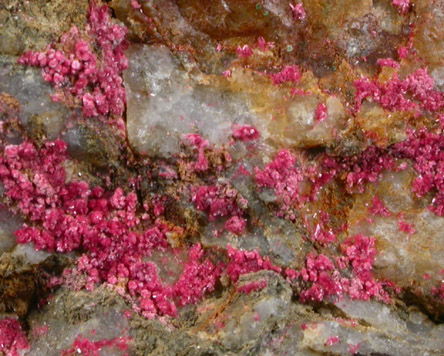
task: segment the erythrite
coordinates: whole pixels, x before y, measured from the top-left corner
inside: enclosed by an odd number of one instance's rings
[[[62,165],[66,158],[66,145],[63,141],[47,142],[39,151],[29,142],[6,147],[4,155],[0,159],[0,178],[5,189],[5,195],[15,202],[20,212],[29,217],[35,226],[25,225],[15,233],[19,243],[33,242],[36,249],[63,252],[82,250],[83,254],[77,261],[77,269],[66,275],[67,280],[72,280],[79,271],[87,276],[82,286],[92,290],[95,284],[106,281],[111,284],[125,280],[129,293],[137,303],[135,307],[149,316],[158,314],[175,315],[177,309],[172,299],[177,295],[183,296],[179,303],[181,305],[196,301],[207,291],[211,291],[220,272],[211,262],[203,258],[203,251],[197,246],[190,249],[189,260],[184,267],[183,273],[176,285],[168,286],[158,276],[157,266],[152,263],[142,261],[143,257],[149,256],[154,249],[165,250],[168,246],[166,233],[181,233],[181,229],[157,220],[148,228],[142,228],[141,221],[136,213],[137,198],[134,193],[125,194],[120,187],[113,192],[108,192],[99,187],[92,188],[85,182],[72,182],[65,185],[65,172]]]
[[[375,246],[375,239],[372,237],[367,237],[359,234],[348,238],[341,246],[343,252],[345,257],[342,261],[347,261],[352,270],[354,275],[346,285],[348,294],[354,299],[368,300],[372,297],[374,297],[385,302],[389,302],[390,298],[388,294],[384,289],[384,283],[375,280],[371,272],[377,252]]]
[[[7,356],[22,356],[25,350],[29,349],[28,341],[25,333],[22,329],[21,325],[16,319],[7,318],[0,320],[0,352]]]
[[[280,273],[282,269],[278,266],[272,264],[268,258],[264,258],[256,251],[246,251],[238,250],[228,245],[227,248],[227,253],[229,260],[229,262],[226,268],[226,272],[230,279],[236,282],[240,276],[247,273],[256,272],[262,270],[271,270]]]
[[[355,81],[354,85],[356,90],[355,97],[356,112],[360,109],[364,99],[369,98],[378,103],[385,109],[392,111],[415,111],[422,110],[430,112],[438,111],[444,107],[444,100],[443,93],[434,88],[434,80],[428,73],[427,68],[420,69],[401,80],[396,72],[387,83],[382,84],[375,80],[371,80],[368,78],[363,78]]]
[[[301,277],[304,282],[312,282],[311,287],[303,291],[300,296],[302,301],[312,300],[313,301],[321,301],[325,298],[334,295],[338,295],[341,291],[341,286],[332,276],[330,272],[335,269],[334,265],[328,257],[322,254],[317,256],[313,254],[309,254],[306,259],[306,268],[301,270]]]
[[[372,182],[376,182],[384,171],[394,169],[396,161],[392,155],[387,151],[374,146],[371,146],[359,155],[358,155],[341,158],[334,160],[328,158],[323,161],[323,168],[325,169],[331,174],[335,175],[340,174],[345,175],[345,182],[348,190],[352,191],[355,189],[359,192],[363,192],[365,188],[365,183]]]
[[[97,7],[93,0],[89,9],[88,23],[83,32],[74,27],[62,37],[60,43],[65,50],[59,50],[57,45],[49,45],[45,51],[41,52],[29,51],[19,58],[18,63],[42,68],[42,75],[45,80],[53,84],[56,88],[60,88],[64,95],[57,93],[52,97],[56,101],[60,100],[71,101],[70,97],[74,97],[76,102],[82,106],[84,115],[88,117],[114,115],[118,117],[122,116],[126,102],[126,96],[121,73],[129,66],[124,52],[128,45],[125,40],[126,28],[113,23],[107,6]]]
[[[290,8],[292,12],[293,18],[296,20],[304,20],[306,17],[306,13],[302,2],[299,2],[295,4],[289,4]]]
[[[339,337],[336,337],[332,336],[334,337],[329,337],[327,341],[326,342],[326,346],[332,346],[338,343],[340,343],[340,341]]]
[[[80,354],[84,356],[101,356],[103,348],[111,347],[119,349],[125,352],[128,348],[128,339],[124,338],[118,338],[107,340],[95,341],[91,341],[79,334],[75,339],[70,349],[62,351],[61,356],[70,356],[74,354]],[[123,355],[128,356],[128,352]]]
[[[385,217],[389,217],[391,215],[390,211],[386,208],[381,200],[376,196],[373,199],[372,204],[369,209],[370,212],[375,215],[380,215]]]
[[[214,221],[219,218],[224,218],[229,217],[224,226],[225,229],[235,234],[241,234],[244,232],[246,225],[246,221],[243,217],[243,211],[237,202],[242,202],[244,206],[248,204],[246,200],[240,196],[236,189],[218,184],[212,186],[192,187],[192,191],[191,200],[198,211],[199,210],[205,212],[208,216],[209,221]]]
[[[136,311],[149,318],[159,315],[176,316],[178,307],[201,300],[205,293],[213,291],[221,275],[225,274],[235,283],[242,274],[266,270],[271,270],[281,274],[283,269],[255,251],[243,251],[227,246],[227,263],[211,261],[198,243],[190,247],[183,269],[175,283],[169,285],[160,278],[157,264],[145,260],[154,250],[169,251],[168,234],[182,234],[184,229],[154,217],[148,225],[139,218],[137,196],[134,192],[125,193],[121,187],[109,192],[100,187],[91,188],[86,182],[76,181],[65,183],[64,163],[67,147],[62,140],[44,143],[40,149],[26,141],[19,145],[8,145],[0,159],[0,178],[11,205],[29,218],[30,223],[16,232],[19,244],[33,242],[36,249],[61,252],[82,251],[76,263],[75,269],[65,271],[64,280],[76,288],[83,287],[92,290],[97,283],[107,282],[111,285],[124,285]],[[371,271],[376,253],[374,239],[358,235],[346,240],[342,246],[343,256],[337,259],[337,266],[328,256],[309,254],[306,260],[306,267],[300,272],[286,269],[285,275],[292,280],[301,280],[310,284],[299,293],[301,300],[322,300],[326,297],[348,293],[352,298],[367,299],[373,296],[388,302],[388,297],[381,283],[374,280]],[[238,203],[242,199],[236,190],[227,186],[217,185],[196,187],[191,196],[196,208],[208,214],[210,221],[222,217],[229,217],[224,227],[238,235],[244,231],[246,223]],[[300,200],[298,185],[302,178],[302,174],[296,164],[296,156],[285,150],[278,153],[274,160],[262,170],[256,169],[256,185],[273,188],[285,208]],[[349,268],[352,273],[352,278],[342,277],[340,271]],[[336,240],[333,233],[332,237],[322,238],[326,243]],[[196,145],[200,145],[200,139],[196,137]]]
[[[315,113],[315,118],[314,116],[315,123],[317,123],[325,121],[327,119],[328,113],[326,104],[322,103],[319,103],[317,107]]]
[[[53,124],[51,115],[29,115],[29,107],[45,106],[45,99],[27,105],[21,91],[16,98],[0,92],[0,191],[2,207],[21,221],[14,233],[19,246],[4,255],[21,261],[14,253],[31,248],[46,251],[53,257],[28,269],[39,273],[35,296],[52,292],[57,298],[38,300],[39,310],[30,310],[30,319],[0,319],[0,355],[21,356],[29,348],[25,326],[32,343],[53,333],[36,327],[34,318],[46,318],[64,292],[77,298],[100,292],[122,298],[135,340],[135,353],[152,346],[140,341],[139,328],[147,324],[167,328],[154,339],[177,335],[181,338],[207,338],[202,347],[215,343],[230,353],[229,344],[248,353],[255,336],[263,337],[259,348],[294,346],[285,340],[296,325],[303,324],[303,337],[311,349],[321,352],[357,352],[362,340],[362,353],[377,344],[355,335],[385,330],[365,314],[381,307],[388,311],[387,318],[397,309],[385,307],[400,290],[383,276],[392,276],[407,291],[432,294],[414,296],[423,303],[444,299],[444,285],[432,268],[418,271],[415,282],[397,273],[399,254],[388,251],[377,259],[378,249],[392,242],[379,229],[388,229],[404,243],[421,244],[420,224],[435,215],[444,216],[444,109],[443,76],[435,58],[421,58],[429,44],[440,37],[439,31],[424,42],[423,24],[415,21],[423,13],[432,22],[434,5],[421,6],[408,0],[391,0],[387,6],[362,6],[361,15],[334,2],[268,1],[232,1],[213,8],[196,2],[172,1],[166,12],[149,0],[107,1],[112,10],[91,0],[85,25],[76,25],[42,51],[27,51],[18,58],[19,65],[36,67],[25,74],[41,72],[43,88],[53,87],[50,104],[73,115],[55,115],[62,139],[47,140]],[[127,338],[94,341],[78,333],[74,341],[62,354],[101,355],[112,347],[128,353]],[[401,205],[383,204],[381,178],[412,182]],[[363,313],[365,323],[344,322],[322,309],[334,303],[351,319],[354,313]],[[420,256],[405,248],[411,269],[424,268]],[[293,309],[305,313],[310,324],[292,320]],[[411,325],[424,317],[415,311],[408,319]],[[68,21],[79,24],[86,9]],[[315,346],[309,338],[314,333],[320,337]],[[18,76],[25,69],[13,64]],[[270,326],[274,328],[271,340],[266,333]],[[297,309],[295,302],[312,304]],[[388,31],[385,27],[392,22],[397,26]],[[377,230],[376,239],[367,232]],[[53,262],[57,268],[47,271]],[[344,297],[345,305],[336,303]]]
[[[277,200],[280,209],[277,216],[285,216],[292,221],[295,218],[292,212],[292,208],[299,205],[304,199],[300,193],[300,184],[304,177],[302,171],[296,164],[296,156],[288,150],[280,150],[272,162],[265,166],[263,170],[256,167],[255,170],[255,181],[259,188],[270,188],[274,190]]]
[[[244,293],[248,295],[249,294],[256,291],[259,291],[267,287],[267,281],[265,280],[260,280],[262,281],[253,282],[245,284],[237,288],[238,291]]]
[[[427,132],[425,129],[418,132],[411,132],[408,139],[394,146],[394,154],[399,157],[411,159],[414,162],[413,167],[419,176],[413,181],[412,189],[419,198],[432,191],[436,191],[435,196],[432,203],[431,210],[440,216],[444,215],[444,151],[444,137],[440,134]]]
[[[236,50],[237,55],[242,58],[250,57],[253,53],[252,49],[247,45],[242,45],[244,46],[238,46]]]
[[[302,301],[321,301],[329,297],[335,297],[345,294],[349,295],[352,299],[367,300],[373,297],[385,302],[390,302],[390,298],[385,288],[385,283],[376,281],[371,273],[373,266],[376,253],[375,244],[375,239],[360,235],[355,235],[347,239],[341,246],[343,255],[335,259],[335,262],[327,256],[322,254],[317,255],[313,253],[308,254],[305,263],[306,267],[302,269],[300,275],[303,282],[306,282],[307,287],[299,294]],[[353,272],[349,277],[347,271]]]
[[[406,14],[408,11],[410,7],[410,0],[393,0],[392,3],[398,10],[398,12],[402,14]]]
[[[282,273],[282,269],[255,251],[238,250],[228,245],[225,261],[210,260],[201,244],[189,244],[182,271],[174,283],[168,284],[160,277],[159,266],[147,260],[156,249],[170,254],[169,236],[184,234],[184,229],[164,220],[165,206],[160,196],[152,196],[153,215],[144,212],[142,220],[136,192],[118,187],[113,190],[94,187],[83,181],[65,182],[66,175],[63,166],[67,158],[67,144],[60,140],[43,142],[38,149],[34,143],[25,140],[21,144],[5,146],[0,161],[0,177],[9,206],[27,218],[27,222],[16,233],[18,243],[33,243],[37,250],[80,253],[75,269],[65,271],[64,278],[77,287],[92,289],[98,282],[124,286],[136,311],[147,317],[158,315],[176,316],[178,307],[201,300],[205,293],[213,291],[221,276],[225,274],[235,283],[242,274],[266,270]],[[444,215],[444,154],[444,142],[441,135],[420,131],[411,134],[407,140],[388,148],[369,147],[360,154],[339,158],[325,156],[319,167],[303,168],[296,153],[288,149],[279,150],[273,160],[262,168],[254,167],[254,182],[259,189],[269,189],[274,193],[279,217],[295,221],[297,208],[314,197],[302,195],[304,181],[310,181],[316,191],[335,177],[342,177],[348,191],[363,191],[367,182],[376,182],[384,171],[395,169],[397,158],[410,159],[418,175],[412,187],[419,197],[436,190],[432,208],[439,215]],[[89,11],[88,23],[84,30],[73,28],[61,38],[60,43],[51,45],[43,52],[26,52],[19,60],[20,64],[40,67],[45,80],[53,84],[58,90],[53,99],[80,104],[86,117],[123,116],[126,100],[121,74],[128,65],[124,52],[126,28],[112,22],[107,6],[98,7],[92,2]],[[389,300],[383,284],[375,280],[371,273],[376,253],[374,238],[356,235],[346,239],[341,246],[342,256],[328,256],[321,253],[307,253],[304,267],[299,271],[286,268],[284,275],[293,282],[302,283],[300,297],[302,301],[320,301],[327,297],[348,293],[352,298]],[[443,94],[435,89],[434,81],[426,69],[419,69],[402,79],[398,76],[399,63],[390,58],[377,60],[380,67],[392,67],[396,71],[386,83],[363,77],[355,82],[355,106],[358,111],[364,100],[371,99],[388,111],[420,111],[435,112],[444,107]],[[209,179],[190,185],[191,200],[196,210],[203,212],[210,222],[222,219],[224,229],[241,236],[246,230],[248,202],[229,183]],[[182,142],[193,149],[196,159],[187,166],[188,171],[204,176],[211,168],[207,155],[212,149],[208,141],[198,134],[187,134],[182,137]],[[321,213],[321,220],[311,229],[307,224],[308,240],[324,247],[338,238]],[[299,83],[302,75],[298,65],[285,65],[280,72],[269,74],[273,84]],[[233,126],[233,139],[245,142],[260,139],[260,133],[254,126]],[[388,217],[392,215],[376,196],[369,210],[372,214]],[[301,2],[289,5],[294,20],[304,20],[306,14]],[[326,103],[319,103],[315,111],[315,123],[322,123],[328,116]],[[246,59],[255,53],[247,44],[236,49],[238,56]],[[272,49],[274,44],[259,36],[256,47],[264,51]],[[399,230],[412,234],[415,228],[400,219]],[[392,2],[404,14],[409,8],[409,1]],[[263,288],[263,283],[240,287],[245,293]],[[133,9],[140,9],[139,2],[132,2]],[[244,169],[241,173],[247,177],[251,174]]]
[[[202,172],[207,170],[209,166],[208,160],[205,155],[205,150],[209,145],[209,141],[204,139],[198,134],[188,134],[183,137],[183,141],[197,148],[198,152],[197,162],[191,164],[191,170],[194,170],[198,172]]]
[[[292,66],[287,66],[283,68],[280,72],[276,73],[270,75],[272,80],[275,85],[278,85],[287,82],[297,83],[300,81],[301,77],[301,73],[298,66],[294,65],[290,65]]]
[[[237,203],[236,198],[238,194],[234,188],[226,187],[219,185],[212,186],[203,186],[196,189],[193,191],[191,199],[197,209],[207,213],[210,221],[214,221],[217,217],[225,217],[235,215],[241,215],[242,212]]]
[[[254,127],[249,125],[245,125],[245,126],[236,127],[234,131],[233,132],[233,137],[240,140],[241,141],[248,141],[257,139],[261,136],[260,135],[259,131]]]

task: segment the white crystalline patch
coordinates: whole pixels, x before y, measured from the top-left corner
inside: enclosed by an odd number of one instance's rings
[[[443,91],[444,89],[444,67],[439,67],[433,70],[432,70],[430,74],[432,78],[433,78],[435,83],[435,87],[439,90]]]
[[[35,251],[33,243],[27,244],[18,244],[13,251],[11,255],[14,257],[21,257],[23,262],[27,265],[34,265],[44,261],[50,254],[44,251]]]
[[[16,240],[14,232],[22,226],[22,220],[18,216],[11,213],[4,208],[0,210],[0,256],[4,252],[10,251],[16,244]]]
[[[314,123],[314,116],[316,108],[318,104],[317,98],[313,95],[309,96],[303,96],[295,98],[290,105],[288,109],[288,114],[294,124],[294,128],[295,128],[299,131],[309,130]]]
[[[290,27],[294,24],[290,11],[288,11],[288,5],[284,2],[280,2],[273,0],[267,0],[263,2],[263,4],[264,8],[280,19],[285,26]]]
[[[391,330],[392,333],[397,334],[401,334],[407,331],[405,323],[400,319],[398,315],[391,310],[387,305],[374,301],[369,301],[351,300],[345,296],[344,299],[336,302],[336,306],[344,311],[350,319],[358,319],[363,320],[375,327],[382,330]]]
[[[64,118],[68,115],[68,111],[63,105],[52,100],[50,95],[54,93],[53,89],[42,77],[39,69],[19,67],[22,71],[18,72],[14,72],[12,63],[16,60],[6,57],[0,57],[0,92],[5,92],[15,97],[20,102],[20,120],[26,127],[32,115],[39,115],[47,136],[50,139],[55,139],[63,127]]]
[[[187,73],[166,47],[144,46],[136,46],[129,49],[127,53],[129,60],[129,68],[124,74],[124,82],[127,93],[127,126],[129,139],[134,148],[141,153],[156,154],[166,156],[179,152],[180,135],[190,133],[199,133],[212,144],[223,144],[230,138],[233,123],[242,124],[251,122],[251,115],[245,104],[233,94],[213,89],[199,83]]]
[[[287,142],[292,145],[309,145],[324,144],[330,142],[335,139],[336,131],[341,129],[345,123],[345,110],[340,100],[333,96],[328,98],[325,103],[327,110],[327,116],[325,120],[318,122],[315,121],[315,115],[318,105],[322,103],[318,97],[314,95],[296,96],[290,104],[287,110],[288,123],[284,135],[288,140]]]
[[[244,313],[238,318],[233,318],[227,321],[224,334],[224,343],[233,347],[243,344],[257,337],[265,326],[268,321],[273,317],[280,319],[284,317],[288,302],[285,298],[273,297],[268,297],[258,301],[256,304],[252,305],[252,310]]]
[[[26,356],[59,356],[63,350],[71,348],[74,341],[79,334],[94,342],[95,341],[108,340],[120,337],[124,335],[124,331],[128,326],[127,319],[123,318],[121,314],[111,309],[105,313],[94,317],[88,320],[73,324],[60,318],[52,318],[49,312],[43,325],[31,325],[31,333],[38,334],[37,330],[43,327],[47,328],[47,332],[41,333],[43,334],[31,341],[31,349]],[[105,347],[101,350],[100,355],[114,356],[122,356],[126,352],[116,347]]]
[[[360,344],[359,352],[363,354],[369,354],[372,352],[377,352],[398,355],[403,355],[420,353],[423,351],[428,351],[427,355],[441,355],[444,347],[442,340],[444,329],[441,325],[436,325],[428,320],[426,316],[418,311],[413,310],[406,316],[401,317],[393,310],[391,306],[375,301],[361,301],[346,299],[337,302],[336,306],[342,310],[350,320],[365,321],[369,326],[366,333],[358,332],[359,327],[354,327],[350,325],[339,325],[336,323],[322,323],[322,328],[325,339],[332,335],[339,336],[341,343],[332,347],[331,350],[337,351],[342,350],[348,344]]]

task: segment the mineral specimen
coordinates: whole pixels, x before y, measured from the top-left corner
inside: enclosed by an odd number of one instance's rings
[[[255,355],[444,355],[444,96],[444,2],[440,0],[242,0],[103,0],[47,1],[4,0],[0,10],[0,356]]]

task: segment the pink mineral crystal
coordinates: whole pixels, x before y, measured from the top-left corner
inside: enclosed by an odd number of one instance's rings
[[[326,346],[331,346],[336,344],[340,342],[340,341],[339,337],[331,336],[333,337],[329,337],[326,342]]]
[[[253,53],[253,52],[249,45],[245,45],[241,46],[238,46],[236,50],[237,55],[242,58],[246,58],[251,56]]]
[[[283,68],[280,72],[272,74],[270,76],[274,84],[277,85],[287,82],[290,82],[297,83],[300,81],[301,77],[301,73],[298,66],[296,65],[291,65]]]
[[[245,284],[237,288],[237,292],[238,291],[247,295],[253,292],[261,290],[267,287],[267,281],[265,280],[260,280],[262,281],[258,281]]]
[[[341,287],[337,280],[333,278],[330,272],[335,269],[333,262],[326,256],[321,254],[317,256],[311,253],[306,258],[306,268],[301,270],[301,277],[304,282],[311,282],[312,284],[310,288],[301,292],[300,297],[302,301],[321,301],[325,298],[333,295],[337,295],[341,291]]]
[[[323,245],[336,241],[336,236],[332,229],[328,227],[329,226],[321,223],[317,223],[314,229],[311,233],[309,237],[312,241],[315,241]]]
[[[304,20],[306,17],[306,13],[304,8],[302,2],[299,2],[295,4],[289,4],[290,8],[292,12],[293,18],[296,20]]]
[[[326,104],[322,103],[319,103],[316,109],[314,119],[316,124],[324,121],[326,120],[328,115],[327,108]]]
[[[232,233],[240,235],[240,234],[244,233],[246,226],[246,219],[243,218],[238,216],[232,216],[232,217],[228,219],[226,223],[224,224],[224,228]]]
[[[401,157],[410,159],[414,162],[413,167],[418,174],[418,176],[413,183],[412,189],[419,198],[435,189],[436,191],[435,196],[432,202],[431,210],[441,217],[444,213],[444,187],[443,183],[444,165],[444,139],[442,135],[429,132],[425,130],[421,130],[417,132],[411,132],[408,139],[395,145],[395,154]]]
[[[389,217],[391,215],[390,211],[386,208],[381,200],[376,196],[375,196],[372,201],[372,204],[369,209],[370,212],[375,215],[380,215],[385,217]]]
[[[260,134],[258,130],[254,127],[249,125],[244,125],[246,126],[240,126],[235,128],[233,132],[233,137],[241,141],[246,141],[255,140],[259,138]]]
[[[300,168],[297,167],[296,162],[296,156],[288,150],[285,149],[278,152],[278,153],[272,162],[265,166],[263,170],[255,167],[255,181],[259,188],[272,188],[278,200],[278,203],[281,208],[278,216],[283,216],[290,212],[292,205],[293,206],[299,204],[304,200],[300,193],[300,184],[304,177]],[[292,219],[292,214],[290,213],[289,219]]]
[[[141,5],[138,0],[131,0],[131,5],[133,9],[138,10],[141,8]]]
[[[233,188],[228,188],[218,184],[213,186],[202,186],[194,190],[191,199],[197,209],[207,213],[210,221],[214,221],[217,217],[237,216],[243,213],[237,204],[236,199],[238,192]]]
[[[377,81],[373,81],[368,78],[363,78],[354,82],[356,90],[355,98],[356,110],[360,110],[362,101],[369,96],[373,101],[378,103],[385,109],[392,111],[412,111],[422,110],[430,112],[434,112],[439,110],[444,107],[444,98],[442,93],[434,88],[434,80],[428,73],[427,68],[422,68],[409,75],[403,80],[399,79],[397,72],[393,76],[386,84],[381,84]]]
[[[406,14],[408,11],[410,7],[410,0],[393,0],[392,2],[393,6],[395,6],[400,14]]]
[[[272,264],[268,258],[263,258],[257,250],[251,251],[247,251],[239,250],[235,249],[229,245],[227,245],[227,253],[229,260],[228,264],[225,271],[232,281],[236,282],[241,275],[252,272],[256,272],[262,270],[271,270],[279,273],[281,272],[281,268]]]
[[[124,52],[128,45],[125,40],[126,28],[112,22],[107,5],[97,7],[95,1],[91,1],[89,9],[88,23],[84,31],[80,31],[75,27],[61,37],[60,44],[71,50],[58,50],[56,45],[50,45],[42,52],[29,51],[19,58],[18,63],[42,68],[42,75],[45,80],[62,89],[66,100],[69,101],[69,97],[74,97],[82,106],[84,115],[88,117],[114,115],[121,117],[125,108],[126,96],[121,73],[129,66]],[[94,47],[99,49],[95,52]]]
[[[22,329],[21,325],[16,319],[8,318],[0,320],[0,352],[7,356],[18,356],[23,355],[23,351],[29,349],[28,341],[25,333]]]
[[[285,276],[286,276],[288,280],[293,281],[297,279],[300,275],[300,272],[297,271],[291,268],[286,268],[285,271]]]
[[[399,68],[400,64],[393,59],[391,58],[381,58],[377,60],[377,64],[382,67],[386,67]]]
[[[390,298],[387,293],[383,288],[384,284],[375,280],[371,271],[373,267],[374,260],[377,253],[375,246],[375,239],[358,234],[347,239],[341,246],[342,251],[353,271],[355,277],[351,279],[347,289],[350,296],[353,299],[368,300],[372,297],[388,302]]]
[[[268,42],[263,38],[265,37],[259,36],[257,40],[257,44],[256,44],[258,48],[262,51],[266,51],[270,49],[274,48],[275,44],[274,42]]]
[[[398,223],[399,230],[406,233],[410,235],[416,232],[416,231],[413,224],[405,222],[406,221],[400,220]]]
[[[371,146],[360,154],[356,156],[346,157],[340,160],[339,164],[335,167],[335,163],[331,161],[325,162],[325,167],[329,166],[345,173],[346,177],[346,185],[351,191],[354,187],[360,192],[364,192],[364,184],[368,182],[376,182],[384,171],[394,169],[395,165],[395,161],[393,157],[385,151],[375,146]]]
[[[196,244],[190,249],[188,261],[184,265],[183,271],[179,279],[175,284],[173,288],[173,294],[179,301],[179,305],[181,306],[192,303],[197,303],[202,297],[204,293],[213,291],[221,273],[221,265],[216,266],[209,260],[202,260],[204,252],[200,244]]]
[[[180,305],[195,301],[207,291],[211,290],[219,273],[212,263],[204,259],[200,248],[190,249],[190,259],[176,285],[167,285],[159,278],[157,267],[154,263],[142,261],[155,249],[165,250],[168,246],[166,233],[181,233],[180,228],[175,228],[156,220],[149,227],[141,228],[141,220],[136,216],[137,198],[133,192],[125,193],[121,187],[110,193],[99,187],[91,188],[86,182],[76,181],[66,184],[63,163],[66,159],[66,143],[59,141],[47,142],[38,150],[33,144],[25,141],[20,145],[11,145],[6,147],[4,153],[0,158],[0,178],[8,198],[15,201],[20,212],[29,218],[33,225],[25,225],[15,233],[19,243],[34,243],[35,248],[51,251],[68,252],[81,249],[84,253],[78,258],[76,269],[66,272],[64,276],[68,283],[75,280],[75,275],[84,274],[85,278],[81,285],[77,280],[74,286],[93,289],[95,284],[106,281],[114,286],[119,281],[125,281],[129,294],[142,314],[148,317],[159,314],[175,316],[177,310],[174,299],[179,294],[185,298],[178,301]],[[239,211],[230,197],[220,208],[227,212]],[[215,215],[219,214],[222,210],[216,210]]]
[[[70,349],[62,351],[61,356],[69,356],[75,354],[80,354],[86,356],[98,356],[102,355],[102,349],[105,347],[114,347],[126,352],[128,348],[128,338],[118,338],[107,340],[96,341],[94,342],[79,334],[75,339]],[[129,355],[125,352],[125,356]]]
[[[308,287],[300,293],[300,298],[302,302],[309,301],[321,301],[326,298],[340,296],[347,293],[352,299],[367,300],[373,297],[387,303],[391,300],[384,288],[385,284],[375,280],[371,272],[376,254],[375,243],[375,239],[360,235],[355,235],[347,239],[341,246],[344,255],[333,262],[327,255],[311,253],[307,255],[305,263],[305,268],[301,270],[301,277],[302,281],[308,283]],[[342,275],[341,270],[345,270],[350,268],[353,273],[352,277],[346,277]]]
[[[440,298],[444,299],[444,283],[443,281],[439,287],[433,287],[431,291],[432,295],[433,295]]]
[[[198,172],[202,172],[208,170],[208,160],[205,155],[205,150],[209,145],[209,141],[204,139],[198,134],[187,134],[183,139],[193,146],[196,147],[198,152],[197,161],[192,164],[192,169]]]

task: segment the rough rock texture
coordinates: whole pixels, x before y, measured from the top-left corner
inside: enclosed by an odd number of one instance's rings
[[[267,355],[444,355],[444,85],[444,2],[436,0],[347,0],[333,1],[243,0],[125,0],[27,1],[5,0],[0,6],[0,356]]]
[[[0,22],[1,26],[0,45],[0,50],[1,54],[18,55],[29,49],[41,49],[45,48],[47,44],[57,39],[61,33],[66,32],[72,26],[77,26],[81,27],[85,24],[87,11],[87,1],[77,0],[68,2],[64,1],[38,1],[6,0],[0,6]]]

